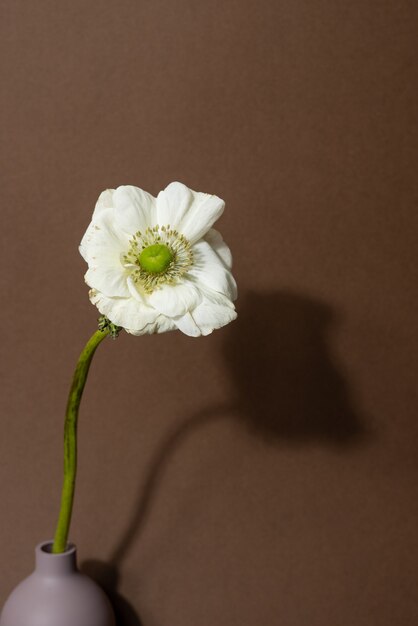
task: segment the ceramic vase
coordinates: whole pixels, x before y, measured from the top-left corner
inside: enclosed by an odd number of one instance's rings
[[[35,560],[36,564],[34,572],[17,586],[12,592],[3,608],[0,619],[0,626],[115,626],[114,614],[107,596],[93,580],[78,571],[76,557],[76,549],[75,545],[70,545],[66,552],[59,554],[51,553],[52,541],[47,541],[38,545],[35,550]]]

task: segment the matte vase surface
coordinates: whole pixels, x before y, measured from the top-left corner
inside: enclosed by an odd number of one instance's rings
[[[52,541],[40,543],[35,549],[36,565],[34,572],[17,586],[10,595],[3,609],[0,619],[0,626],[115,626],[114,614],[109,601],[102,589],[91,579],[78,571],[76,559],[76,549],[75,545],[70,545],[67,551],[61,554],[51,554]]]

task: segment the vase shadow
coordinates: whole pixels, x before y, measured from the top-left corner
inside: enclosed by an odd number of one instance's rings
[[[120,604],[122,626],[137,626],[141,623],[131,607],[117,594],[117,573],[127,553],[140,534],[149,516],[154,498],[173,454],[184,441],[208,422],[230,416],[245,428],[250,435],[260,438],[266,445],[325,445],[344,452],[369,440],[373,434],[363,414],[356,407],[342,368],[334,354],[330,340],[330,332],[338,320],[335,311],[327,304],[307,296],[287,291],[269,293],[249,292],[240,297],[237,320],[218,334],[219,349],[231,383],[230,399],[223,404],[205,407],[170,429],[155,452],[139,492],[132,516],[123,535],[114,548],[108,563],[89,562],[90,575],[102,585],[116,604]]]
[[[118,591],[119,579],[119,570],[115,565],[97,560],[85,560],[80,567],[80,571],[94,580],[105,592],[109,599],[114,611],[116,620],[116,626],[143,626],[143,624],[134,608]]]

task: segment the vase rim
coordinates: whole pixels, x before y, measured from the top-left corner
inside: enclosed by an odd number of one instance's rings
[[[64,552],[60,553],[52,553],[50,550],[53,544],[53,540],[48,540],[41,542],[36,546],[35,551],[40,554],[44,556],[50,557],[56,559],[67,557],[74,554],[76,552],[76,548],[75,544],[69,543],[67,544],[67,548]]]

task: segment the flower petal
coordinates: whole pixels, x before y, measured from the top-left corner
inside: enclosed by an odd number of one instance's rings
[[[142,292],[132,278],[132,276],[128,276],[127,281],[127,285],[129,290],[130,296],[142,303],[146,305],[146,295],[142,293]]]
[[[197,337],[202,335],[201,331],[194,320],[191,314],[188,311],[185,315],[175,318],[173,321],[178,329],[185,334],[192,337]]]
[[[172,229],[178,229],[183,218],[191,206],[194,200],[193,192],[183,184],[178,182],[172,182],[165,189],[158,194],[157,201],[157,212],[158,224],[162,226],[170,225]]]
[[[115,208],[115,218],[120,227],[127,233],[131,235],[138,231],[144,232],[146,228],[154,226],[156,222],[156,199],[148,193],[139,188],[132,186],[120,186],[113,192],[113,200]]]
[[[172,330],[176,330],[176,326],[172,320],[160,314],[155,321],[146,325],[140,331],[129,329],[125,329],[129,334],[136,335],[150,334],[167,332]]]
[[[113,208],[113,197],[114,189],[107,189],[101,193],[96,203],[92,218],[93,219],[97,219],[100,215],[103,209],[109,208]]]
[[[194,262],[192,267],[188,272],[188,276],[201,283],[213,290],[223,294],[232,300],[235,300],[237,296],[237,289],[235,280],[230,272],[225,266],[217,254],[212,248],[207,241],[201,240],[193,246],[193,250]]]
[[[121,267],[121,255],[125,253],[129,246],[129,237],[118,229],[115,223],[114,213],[114,209],[110,208],[102,210],[98,218],[92,221],[88,227],[79,248],[81,254],[90,267],[101,265],[108,267]]]
[[[217,299],[211,298],[207,292],[201,302],[193,311],[192,314],[193,319],[197,327],[199,328],[202,335],[209,335],[213,330],[218,329],[226,325],[237,318],[237,314],[233,306],[225,297],[223,302],[220,301],[218,295]]]
[[[206,234],[204,238],[210,245],[212,247],[228,269],[232,269],[232,255],[230,249],[224,241],[222,235],[215,229],[211,228]]]
[[[107,316],[110,321],[119,326],[134,331],[141,331],[146,326],[156,321],[158,314],[156,310],[143,304],[132,298],[110,298],[94,289],[89,292],[90,300],[98,309],[102,314]]]
[[[165,190],[160,193],[157,200],[157,205],[158,223],[162,225],[169,225],[174,229],[178,230],[192,243],[198,241],[211,227],[214,222],[219,218],[223,211],[225,205],[223,200],[214,195],[207,194],[193,191],[180,182],[174,182],[167,186]]]
[[[114,296],[121,297],[128,297],[131,295],[127,284],[128,272],[121,267],[107,267],[100,265],[99,266],[89,268],[85,275],[85,281],[90,287],[95,289],[110,297]]]
[[[194,201],[190,209],[180,225],[179,229],[192,244],[196,242],[205,235],[205,234],[222,214],[225,206],[224,201],[215,195],[194,192]]]
[[[194,308],[199,302],[201,298],[199,290],[189,281],[185,281],[175,285],[165,285],[158,289],[148,296],[147,301],[152,306],[160,313],[169,317],[174,317],[183,315],[188,311]]]

